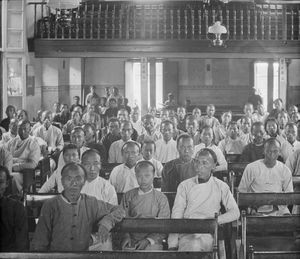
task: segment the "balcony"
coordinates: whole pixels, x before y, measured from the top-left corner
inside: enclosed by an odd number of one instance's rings
[[[300,4],[268,4],[231,2],[227,4],[219,2],[212,4],[195,1],[147,2],[108,2],[88,1],[80,4],[77,8],[69,10],[52,10],[46,5],[42,3],[28,3],[34,6],[34,27],[35,51],[41,54],[48,52],[44,47],[57,51],[66,52],[71,51],[75,52],[80,51],[172,51],[187,52],[216,51],[214,48],[209,48],[209,42],[207,38],[208,27],[216,21],[220,21],[228,29],[228,35],[225,35],[228,41],[228,48],[217,51],[234,52],[256,51],[260,48],[276,52],[287,51],[300,53]]]

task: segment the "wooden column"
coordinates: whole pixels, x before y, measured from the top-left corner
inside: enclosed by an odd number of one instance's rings
[[[151,107],[155,107],[156,105],[156,66],[155,59],[151,59],[150,62],[150,105]]]
[[[148,62],[147,58],[141,58],[141,115],[142,115],[146,114],[148,107]]]
[[[271,111],[273,108],[273,98],[274,84],[273,80],[274,76],[273,62],[273,59],[269,59],[268,62],[268,111]]]

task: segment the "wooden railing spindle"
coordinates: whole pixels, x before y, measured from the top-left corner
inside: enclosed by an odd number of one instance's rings
[[[233,24],[234,22],[233,27],[233,39],[236,40],[236,19],[237,21],[236,9],[234,9],[233,14]]]
[[[55,25],[54,38],[57,39],[57,29],[58,31],[57,19],[55,19]],[[57,17],[58,12],[56,8],[55,13],[55,17]]]
[[[164,12],[163,18],[164,24],[163,29],[164,27],[164,34],[163,32],[164,36],[164,39],[167,39],[167,10],[165,7]]]
[[[278,40],[278,9],[276,4],[275,7],[275,40]]]
[[[195,23],[194,19],[195,19],[194,15],[195,15],[194,9],[192,9],[191,12],[191,16],[192,30],[192,38],[194,41],[195,37]]]
[[[202,26],[201,22],[202,16],[201,10],[199,7],[198,14],[198,36],[200,40],[201,38],[201,33],[202,27],[201,24]]]
[[[36,16],[37,8],[37,4],[34,4],[34,37],[37,37],[37,21]]]
[[[250,32],[251,34],[250,30],[251,26],[250,28],[251,25],[250,22],[251,13],[249,7],[247,9],[247,38],[249,41],[251,37]]]
[[[178,32],[177,38],[180,39],[181,33],[181,24],[180,13],[180,9],[178,9],[177,12],[177,34]]]
[[[242,8],[240,11],[240,20],[241,18],[240,26],[241,30],[240,31],[241,34],[240,35],[241,39],[244,39],[244,29],[243,31],[244,23],[244,14],[243,16],[244,13]]]
[[[97,14],[97,39],[100,39],[101,25],[101,9],[102,5],[100,4],[99,3],[99,8]]]
[[[230,30],[229,15],[229,11],[226,7],[226,25],[228,32],[229,37],[230,35]]]
[[[205,36],[207,34],[208,30],[208,17],[209,19],[208,15],[208,12],[209,11],[205,10]]]
[[[156,18],[157,22],[156,29],[157,39],[161,38],[160,37],[160,11],[158,8],[156,13],[157,17]]]
[[[91,15],[90,24],[90,39],[94,38],[93,37],[93,33],[94,23],[93,25],[94,21],[94,2],[92,5]]]
[[[264,29],[265,31],[264,22],[264,12],[262,8],[261,15],[261,40],[264,40]]]
[[[187,25],[187,21],[188,23],[187,19],[188,20],[187,14],[187,10],[184,10],[184,31],[185,39],[187,39],[188,30]]]
[[[257,20],[258,12],[256,8],[254,10],[254,40],[257,40],[257,35],[258,29]]]
[[[291,40],[294,40],[294,13],[292,7],[291,10]]]
[[[128,6],[130,5],[126,6],[126,39],[128,40],[130,36],[129,31],[130,30],[129,27],[130,26],[129,22],[130,10],[130,6]]]
[[[109,6],[107,3],[106,6],[104,18],[104,31],[105,29],[104,34],[104,39],[106,40],[108,37],[108,10]]]
[[[84,3],[85,7],[84,9],[83,22],[83,39],[86,39],[86,27],[87,13],[87,3]]]
[[[79,22],[78,24],[79,16],[79,7],[78,5],[77,12],[75,18],[75,38],[78,39],[79,39]]]
[[[271,40],[271,34],[272,30],[271,17],[272,17],[271,14],[271,8],[269,3],[268,8],[268,40]]]
[[[111,39],[114,39],[115,37],[115,20],[116,12],[116,8],[115,3],[113,8],[112,15],[112,26]]]
[[[170,27],[171,39],[174,39],[174,11],[172,8],[170,11]]]

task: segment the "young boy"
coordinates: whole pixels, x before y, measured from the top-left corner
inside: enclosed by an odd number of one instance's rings
[[[153,158],[156,148],[155,142],[152,140],[145,140],[142,147],[142,160],[145,160],[150,162],[154,165],[155,171],[155,177],[161,177],[163,168],[161,162]]]
[[[139,187],[131,190],[124,194],[121,205],[126,212],[126,217],[141,218],[153,218],[157,217],[162,218],[170,218],[170,211],[167,197],[162,193],[153,188],[153,181],[155,169],[151,162],[144,160],[137,163],[135,167],[135,172]],[[162,240],[167,236],[163,234],[151,233],[126,233],[122,242],[122,249],[147,250],[162,250]]]
[[[71,162],[78,162],[80,161],[79,157],[79,153],[76,145],[72,144],[67,144],[64,148],[62,152],[63,154],[63,158],[64,162],[63,163],[58,165],[58,167],[50,177],[43,185],[39,191],[39,193],[48,193],[55,188],[57,189],[57,192],[61,193],[63,190],[63,188],[61,180],[61,171],[64,165]]]

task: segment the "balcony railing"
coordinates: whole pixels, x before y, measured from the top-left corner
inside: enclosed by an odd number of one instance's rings
[[[78,8],[70,10],[51,10],[45,3],[31,3],[34,7],[35,31],[35,38],[46,39],[124,40],[202,40],[206,39],[208,27],[216,21],[221,21],[228,31],[229,40],[269,40],[300,41],[300,4],[294,4],[287,5],[275,4],[234,3],[209,5],[198,1],[178,1],[159,3],[137,3],[121,1],[121,2],[83,2]]]

